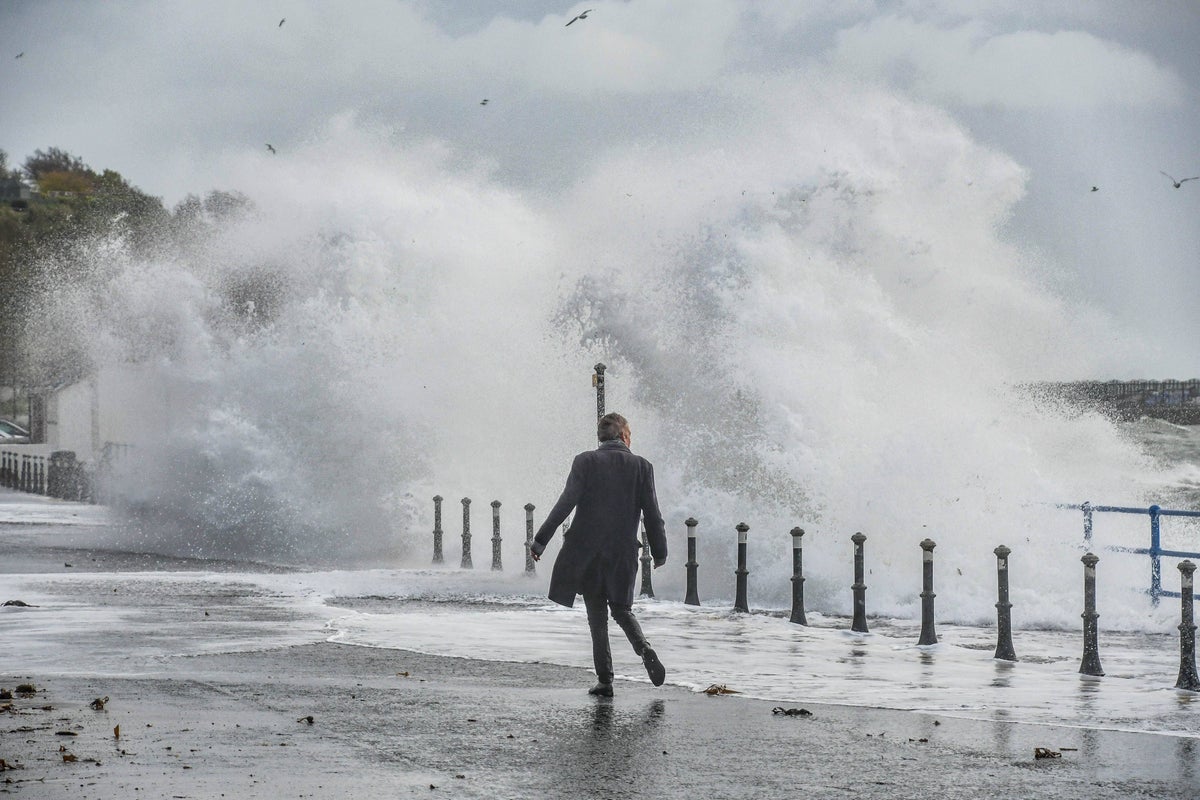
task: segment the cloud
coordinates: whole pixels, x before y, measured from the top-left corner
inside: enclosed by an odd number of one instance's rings
[[[1179,76],[1146,54],[1081,31],[1046,32],[1025,30],[993,35],[979,22],[967,22],[951,29],[890,15],[840,31],[830,59],[837,68],[899,85],[931,101],[1013,109],[1094,109],[1109,106],[1172,105],[1181,102],[1187,90]]]

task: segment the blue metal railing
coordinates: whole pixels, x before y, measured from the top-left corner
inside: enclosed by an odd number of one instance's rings
[[[1092,546],[1093,522],[1093,513],[1100,512],[1147,515],[1150,519],[1150,547],[1144,548],[1111,545],[1104,548],[1110,551],[1149,555],[1151,563],[1151,580],[1149,592],[1153,604],[1157,605],[1161,597],[1179,598],[1181,593],[1163,590],[1161,578],[1161,557],[1191,558],[1200,559],[1200,552],[1193,552],[1163,549],[1161,545],[1161,518],[1171,516],[1200,518],[1200,511],[1191,511],[1163,509],[1156,504],[1145,508],[1096,505],[1086,502],[1079,504],[1061,504],[1057,507],[1083,511],[1084,539],[1084,546],[1090,550]]]

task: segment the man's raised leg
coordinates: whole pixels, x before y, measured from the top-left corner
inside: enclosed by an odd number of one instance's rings
[[[650,647],[638,622],[629,605],[610,604],[612,617],[622,629],[633,647],[635,653],[642,657],[643,663],[652,682],[656,686],[661,686],[665,680],[665,668],[659,660],[654,650]]]

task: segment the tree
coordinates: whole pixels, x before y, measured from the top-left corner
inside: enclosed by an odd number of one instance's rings
[[[11,169],[8,164],[8,153],[0,148],[0,180],[20,179],[21,175],[20,171]]]
[[[19,373],[24,382],[68,380],[87,368],[85,346],[65,335],[51,346],[25,347],[22,342],[39,321],[38,310],[65,285],[87,286],[98,264],[86,244],[118,236],[135,258],[203,258],[207,240],[252,213],[252,201],[236,191],[212,191],[203,196],[189,195],[170,212],[159,199],[142,191],[113,169],[96,172],[77,156],[55,146],[27,157],[20,169],[11,167],[8,154],[0,149],[0,181],[8,177],[36,184],[41,191],[23,210],[0,206],[0,379]],[[265,268],[244,273],[220,288],[237,315],[256,325],[266,324],[279,304],[284,285],[282,274]]]
[[[92,190],[92,183],[86,174],[75,172],[57,171],[42,172],[37,180],[38,190],[45,194],[51,194],[57,192],[66,192],[74,194],[86,194]]]
[[[36,150],[34,154],[26,158],[23,167],[25,175],[34,182],[39,182],[43,174],[55,172],[75,173],[91,177],[93,172],[82,159],[56,147],[50,147],[46,151]]]

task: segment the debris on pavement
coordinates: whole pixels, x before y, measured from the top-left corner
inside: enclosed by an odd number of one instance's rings
[[[786,708],[779,706],[772,709],[772,714],[778,715],[809,717],[813,716],[812,712],[804,708]]]

